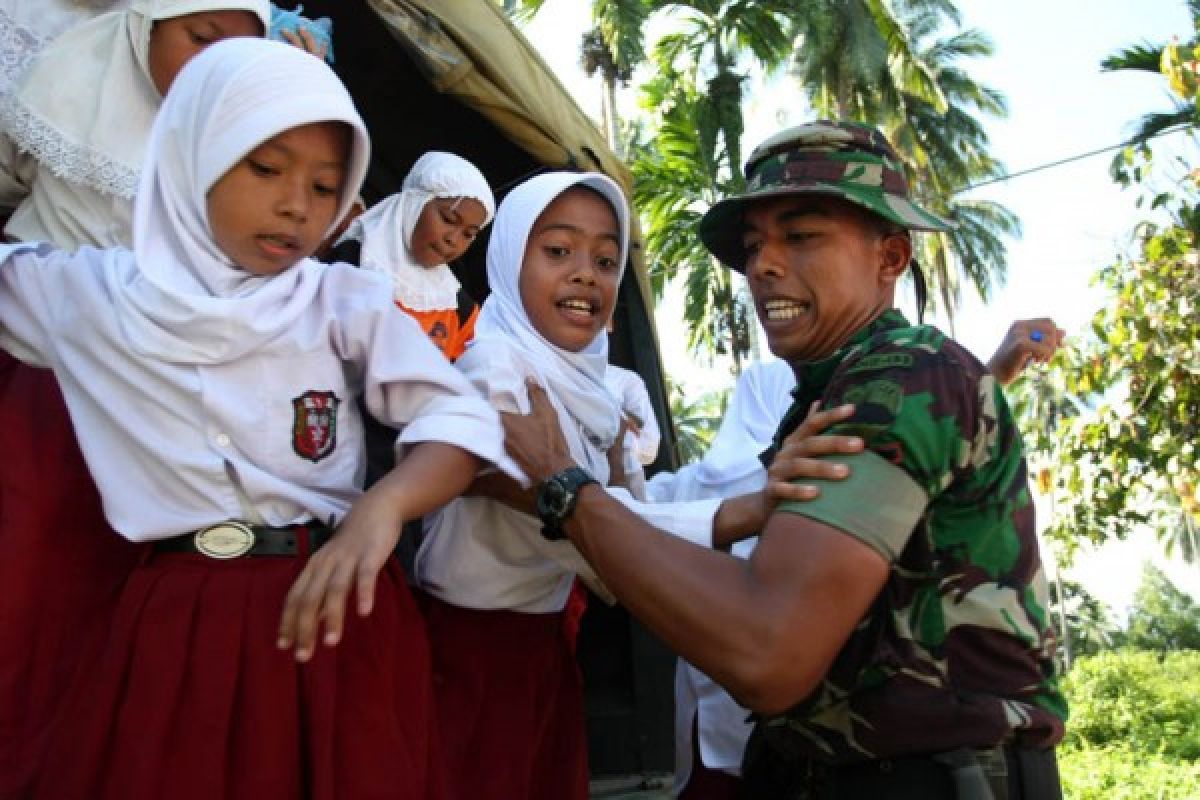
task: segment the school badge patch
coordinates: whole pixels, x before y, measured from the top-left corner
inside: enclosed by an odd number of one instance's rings
[[[336,446],[337,424],[337,409],[341,401],[332,391],[310,390],[292,399],[294,417],[293,432],[293,448],[298,455],[313,462],[317,462],[332,453]]]

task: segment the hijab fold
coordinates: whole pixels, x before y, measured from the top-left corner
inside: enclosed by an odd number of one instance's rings
[[[355,240],[361,243],[360,267],[388,275],[393,282],[396,301],[413,311],[422,312],[456,308],[460,283],[446,263],[424,268],[412,255],[412,236],[421,213],[429,202],[436,198],[473,198],[485,208],[484,227],[495,217],[495,203],[493,194],[483,174],[471,162],[451,153],[430,150],[417,160],[404,180],[401,191],[383,200],[354,220],[339,241]]]
[[[256,14],[266,31],[270,16],[268,0],[133,0],[129,10],[105,13],[66,31],[43,49],[24,74],[15,90],[0,101],[0,127],[16,144],[61,179],[119,197],[132,198],[136,191],[148,133],[162,99],[150,78],[148,63],[150,34],[156,21],[207,11],[242,10]]]
[[[338,211],[329,230],[346,213],[363,182],[370,150],[366,130],[345,87],[322,61],[293,46],[254,38],[234,38],[212,44],[182,69],[154,124],[134,206],[134,258],[122,259],[117,280],[124,286],[114,295],[131,349],[173,363],[208,365],[231,361],[264,344],[289,325],[313,302],[324,266],[307,257],[282,274],[258,277],[236,266],[215,244],[207,215],[207,192],[224,174],[259,144],[288,129],[321,121],[342,121],[354,132]]]
[[[557,398],[595,446],[606,451],[615,441],[620,425],[620,405],[607,388],[604,380],[608,362],[607,333],[602,329],[588,346],[579,352],[568,351],[551,344],[534,327],[522,303],[519,286],[520,274],[530,233],[537,219],[551,202],[569,188],[583,186],[598,192],[612,207],[618,223],[620,240],[619,262],[623,270],[627,259],[629,235],[629,213],[623,193],[615,182],[600,173],[551,172],[538,175],[519,185],[507,195],[498,210],[487,253],[487,275],[491,293],[483,305],[476,326],[476,341],[485,341],[494,336],[506,337],[514,341],[537,362],[548,392]]]

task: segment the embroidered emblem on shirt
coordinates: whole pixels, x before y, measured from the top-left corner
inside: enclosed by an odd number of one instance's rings
[[[842,402],[858,405],[875,404],[886,410],[890,415],[895,416],[900,410],[904,396],[904,390],[897,382],[886,380],[877,380],[852,386],[844,392]]]
[[[913,355],[906,353],[875,353],[863,357],[855,364],[846,370],[847,374],[888,369],[906,369],[913,366]]]
[[[333,452],[336,446],[337,420],[337,408],[341,401],[332,391],[310,390],[292,399],[294,416],[293,433],[293,448],[298,455],[313,462],[319,461]]]

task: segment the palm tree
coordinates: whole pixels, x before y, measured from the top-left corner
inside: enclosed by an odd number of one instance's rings
[[[919,96],[904,92],[903,114],[885,122],[897,146],[908,156],[911,179],[923,205],[958,224],[950,233],[921,237],[921,255],[950,320],[961,299],[962,278],[970,282],[981,299],[987,300],[993,283],[1003,283],[1007,268],[1004,238],[1021,236],[1021,225],[1013,213],[998,203],[961,197],[957,193],[974,183],[1005,174],[1003,166],[989,154],[990,141],[977,114],[998,118],[1008,115],[1004,95],[973,80],[960,65],[961,60],[989,56],[994,52],[991,40],[976,30],[959,31],[945,38],[938,37],[939,15],[921,9],[906,16],[917,56],[927,66],[948,106],[943,110]]]
[[[794,71],[816,109],[831,116],[850,118],[882,127],[902,154],[920,203],[959,224],[950,234],[922,236],[919,245],[919,259],[928,267],[930,281],[952,322],[965,278],[985,300],[993,283],[1004,279],[1006,250],[1002,237],[1020,235],[1019,221],[1006,207],[986,201],[955,198],[955,193],[977,181],[1003,174],[1003,167],[990,156],[988,138],[977,115],[1003,117],[1007,112],[1003,95],[974,81],[961,66],[962,60],[992,55],[992,42],[974,29],[941,36],[944,24],[960,25],[958,10],[950,0],[899,0],[890,4],[877,0],[825,0],[806,4],[800,15],[803,46],[798,49]]]
[[[676,28],[657,42],[652,55],[655,76],[642,87],[641,105],[647,110],[650,134],[632,154],[635,179],[635,204],[644,216],[648,257],[659,293],[669,279],[684,278],[685,316],[692,350],[731,356],[736,374],[753,346],[753,312],[744,300],[741,280],[716,262],[701,245],[694,229],[700,214],[720,198],[743,190],[742,155],[744,72],[752,63],[768,73],[788,63],[794,38],[787,13],[792,4],[775,0],[694,0],[690,2],[654,3],[656,10],[677,22]]]
[[[580,66],[589,77],[600,74],[604,89],[602,96],[602,126],[609,145],[617,154],[622,154],[619,132],[620,123],[616,105],[616,92],[618,85],[627,86],[635,69],[646,60],[643,31],[645,23],[655,6],[654,0],[593,0],[591,8],[593,27],[582,36],[580,55]],[[531,19],[542,9],[546,0],[503,0],[505,12],[519,21]]]
[[[689,347],[695,351],[732,355],[735,371],[740,372],[742,356],[748,351],[749,324],[743,304],[736,302],[735,277],[712,258],[695,234],[695,226],[704,210],[726,193],[729,175],[720,153],[721,122],[717,110],[687,76],[664,63],[656,79],[643,86],[643,103],[656,109],[654,142],[642,141],[634,147],[634,203],[646,221],[645,234],[652,286],[660,298],[668,283],[680,276],[684,277],[684,316],[689,328]]]
[[[1197,110],[1194,92],[1180,92],[1179,95],[1187,94],[1187,99],[1177,99],[1175,108],[1169,111],[1148,113],[1139,120],[1130,141],[1134,144],[1143,143],[1154,136],[1168,129],[1182,124],[1193,125],[1197,122]],[[1142,71],[1161,75],[1167,45],[1144,43],[1124,48],[1109,56],[1100,63],[1103,71]],[[1200,0],[1188,0],[1187,4],[1192,17],[1193,29],[1198,33],[1191,40],[1179,46],[1190,51],[1200,43]]]
[[[942,110],[947,106],[932,73],[913,50],[910,35],[903,18],[895,14],[890,3],[879,0],[813,0],[797,7],[793,12],[799,35],[793,70],[799,82],[808,91],[813,108],[823,116],[877,123],[902,110],[906,96],[918,97]],[[913,5],[936,12],[955,12],[952,3],[910,0],[902,6]]]

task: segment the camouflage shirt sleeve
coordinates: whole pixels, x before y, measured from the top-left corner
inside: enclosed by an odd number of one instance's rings
[[[952,480],[956,464],[969,444],[967,429],[978,416],[978,380],[975,374],[930,341],[912,339],[872,341],[848,356],[836,370],[820,398],[823,409],[851,402],[857,407],[854,416],[830,432],[862,436],[866,444],[865,453],[827,457],[848,464],[852,474],[846,481],[821,483],[821,495],[815,501],[782,503],[777,510],[799,514],[843,530],[869,545],[890,563],[896,560],[928,506]]]

